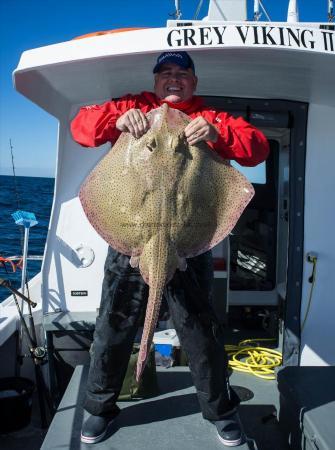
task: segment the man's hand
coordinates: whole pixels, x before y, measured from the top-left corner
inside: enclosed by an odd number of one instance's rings
[[[188,144],[193,145],[201,141],[207,141],[216,142],[218,138],[219,133],[216,127],[205,119],[200,116],[193,120],[186,126],[185,131],[185,136],[187,140]]]
[[[139,109],[131,109],[125,113],[117,120],[116,124],[116,128],[121,131],[129,132],[133,137],[138,138],[142,136],[148,131],[149,127],[149,123],[146,117],[143,112]]]

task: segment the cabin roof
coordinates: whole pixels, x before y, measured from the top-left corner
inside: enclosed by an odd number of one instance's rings
[[[153,81],[152,68],[160,51],[188,50],[195,62],[196,70],[199,79],[198,94],[203,95],[282,99],[335,105],[333,82],[335,78],[335,32],[310,28],[293,27],[255,23],[251,25],[242,22],[233,24],[219,24],[203,27],[160,28],[139,30],[110,34],[65,42],[24,52],[14,75],[16,89],[53,115],[60,117],[62,111],[72,105],[95,103],[109,98],[152,89]]]

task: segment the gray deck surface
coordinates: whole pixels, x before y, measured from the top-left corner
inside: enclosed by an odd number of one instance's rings
[[[158,380],[161,392],[159,396],[144,400],[118,403],[122,411],[115,421],[109,439],[92,446],[80,442],[81,425],[88,415],[82,407],[87,375],[87,368],[79,365],[75,371],[41,448],[45,450],[58,449],[68,449],[72,450],[94,448],[94,450],[181,450],[212,450],[226,448],[218,439],[215,426],[202,418],[199,405],[188,367],[179,366],[166,369],[158,367]],[[262,450],[287,450],[275,418],[272,414],[275,410],[277,401],[276,381],[264,381],[253,376],[234,372],[231,377],[231,384],[249,389],[254,393],[253,398],[241,403],[239,410],[244,429],[248,438],[238,449],[243,450],[257,449]],[[241,389],[237,388],[238,395],[244,394]]]

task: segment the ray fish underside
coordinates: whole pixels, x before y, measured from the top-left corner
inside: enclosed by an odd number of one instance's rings
[[[82,185],[79,195],[83,208],[90,223],[108,244],[120,252],[130,256],[130,265],[138,267],[144,280],[149,286],[149,295],[137,366],[136,379],[140,379],[147,360],[158,318],[161,301],[165,284],[172,278],[176,270],[186,270],[186,259],[196,256],[210,249],[224,239],[232,229],[254,194],[254,189],[245,177],[221,158],[204,142],[191,146],[187,142],[184,135],[184,129],[191,119],[183,113],[164,104],[160,107],[147,113],[150,126],[149,132],[137,140],[128,133],[122,133],[115,145],[97,165]]]

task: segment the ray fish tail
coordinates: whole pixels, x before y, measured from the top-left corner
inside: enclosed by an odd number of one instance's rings
[[[149,294],[144,325],[137,364],[136,375],[136,380],[139,381],[145,367],[149,354],[158,317],[164,289],[164,287],[170,274],[169,266],[171,261],[169,256],[171,249],[169,242],[164,231],[161,231],[150,240],[145,247],[140,259],[140,270],[146,272],[145,268],[146,264],[149,274]]]

